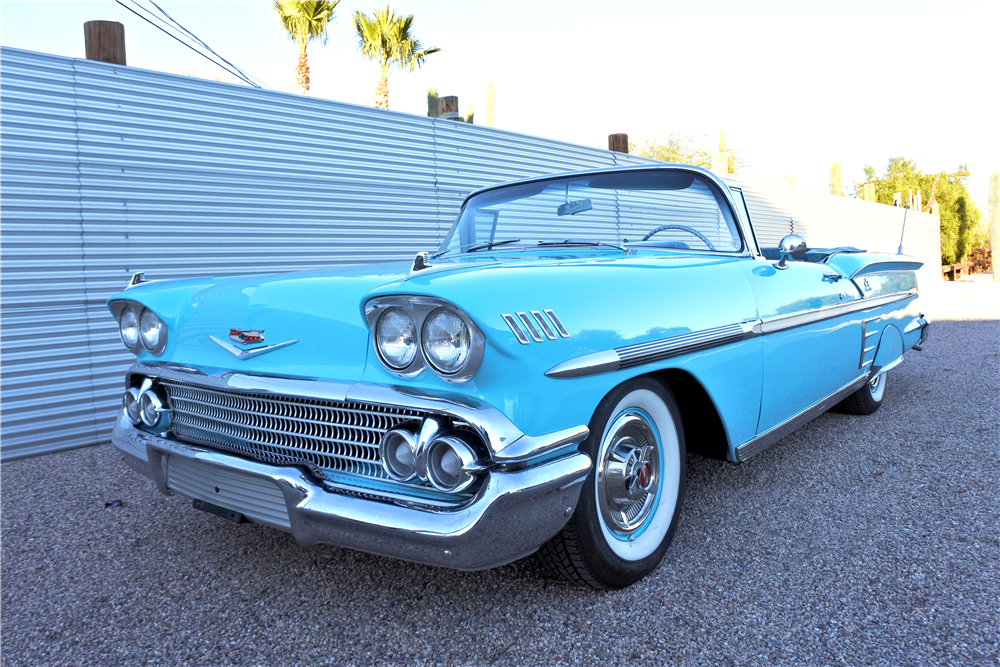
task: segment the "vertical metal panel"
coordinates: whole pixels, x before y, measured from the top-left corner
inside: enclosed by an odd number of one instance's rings
[[[0,127],[2,290],[0,301],[0,353],[2,360],[0,455],[5,460],[107,440],[119,401],[123,375],[133,357],[124,351],[104,302],[138,269],[162,279],[293,270],[340,264],[410,259],[416,251],[436,248],[469,191],[492,183],[546,173],[653,161],[643,158],[482,127],[318,99],[3,47],[0,51],[3,123]],[[831,224],[858,246],[874,232],[850,216],[860,215],[850,202],[842,212],[806,192],[792,214],[819,240]],[[735,177],[745,188],[752,215],[760,221],[765,243],[777,243],[786,211],[772,186]],[[929,222],[908,223],[907,235],[930,248]]]

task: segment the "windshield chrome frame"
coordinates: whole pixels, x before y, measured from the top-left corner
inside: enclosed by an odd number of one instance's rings
[[[513,186],[609,173],[656,171],[682,171],[691,172],[709,181],[722,195],[723,199],[728,206],[743,246],[740,251],[721,251],[686,249],[639,245],[631,246],[632,250],[647,250],[705,255],[716,257],[722,256],[755,258],[759,256],[754,250],[757,244],[748,238],[748,233],[753,234],[752,227],[744,228],[744,216],[740,213],[730,190],[730,185],[709,170],[691,165],[661,163],[655,164],[621,166],[552,174],[491,185],[471,192],[465,199],[449,231],[432,257],[435,258],[466,255],[466,252],[443,249],[443,245],[450,239],[455,226],[462,217],[470,200],[481,194]],[[508,250],[539,250],[532,246],[511,246]]]

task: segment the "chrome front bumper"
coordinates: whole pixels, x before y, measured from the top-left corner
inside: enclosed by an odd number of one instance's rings
[[[592,467],[588,455],[574,451],[545,462],[516,470],[491,470],[474,498],[459,509],[435,508],[326,490],[299,468],[269,465],[139,431],[121,414],[115,425],[111,440],[132,468],[155,481],[162,493],[179,495],[242,513],[249,520],[290,531],[301,545],[326,543],[420,563],[464,570],[486,569],[511,562],[531,553],[561,530],[575,510],[584,480]]]

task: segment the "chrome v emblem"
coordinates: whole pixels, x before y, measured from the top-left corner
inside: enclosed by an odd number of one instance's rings
[[[291,340],[279,343],[243,350],[230,343],[210,335],[209,338],[224,349],[234,355],[240,360],[251,358],[257,356],[297,343],[297,340]]]

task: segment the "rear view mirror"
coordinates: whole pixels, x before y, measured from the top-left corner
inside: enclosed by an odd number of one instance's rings
[[[557,207],[557,215],[559,216],[572,215],[593,209],[592,200],[588,199],[584,199],[582,200],[569,201]]]

